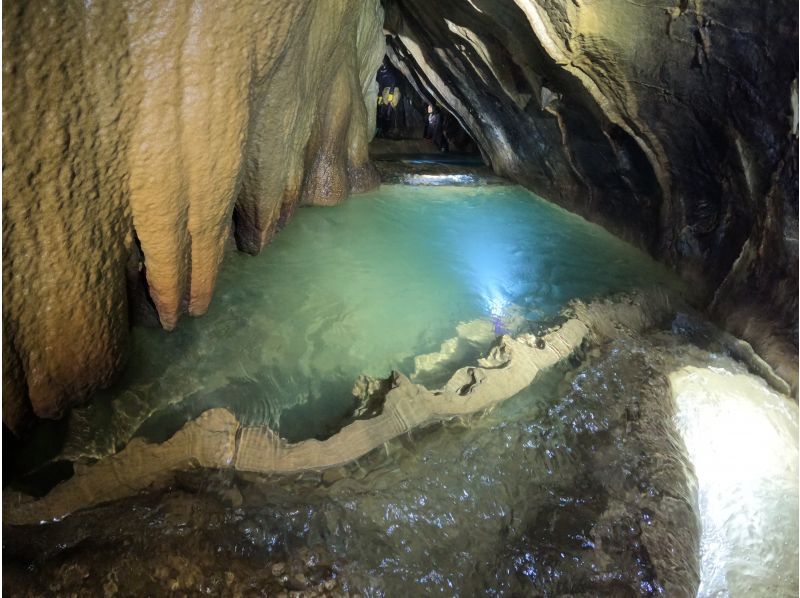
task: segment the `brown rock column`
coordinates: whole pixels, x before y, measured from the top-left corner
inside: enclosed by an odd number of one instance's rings
[[[91,4],[41,0],[32,2],[8,2],[4,4],[3,77],[3,268],[4,382],[3,419],[11,429],[19,429],[29,400],[33,413],[41,417],[57,417],[96,386],[108,383],[123,361],[127,336],[127,312],[124,265],[131,237],[130,218],[126,202],[128,183],[126,155],[132,113],[123,106],[123,87],[130,68],[125,6],[112,2]]]
[[[223,6],[212,0],[99,1],[88,5],[74,0],[7,1],[4,12],[4,110],[3,234],[4,422],[18,431],[30,413],[53,418],[97,388],[108,384],[123,363],[128,333],[126,263],[135,277],[140,271],[163,328],[172,329],[183,312],[200,316],[209,305],[233,219],[238,247],[255,254],[268,242],[279,224],[285,224],[302,196],[324,203],[338,203],[348,194],[348,139],[369,140],[370,131],[353,129],[350,114],[356,111],[358,127],[367,127],[362,88],[376,71],[383,53],[382,12],[378,0],[232,0]]]

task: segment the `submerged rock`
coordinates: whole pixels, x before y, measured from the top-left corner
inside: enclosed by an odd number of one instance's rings
[[[161,444],[150,444],[136,437],[120,452],[93,465],[76,469],[73,477],[57,486],[44,498],[34,501],[3,501],[6,522],[21,524],[60,518],[78,509],[131,495],[152,485],[167,483],[175,472],[196,468],[233,469],[244,472],[283,473],[325,469],[345,464],[359,458],[398,436],[433,423],[485,410],[515,395],[528,386],[544,371],[566,361],[592,337],[609,338],[619,336],[621,330],[644,330],[671,314],[670,301],[666,293],[654,292],[619,301],[574,302],[569,311],[573,315],[541,337],[525,333],[515,338],[504,336],[476,366],[459,369],[440,390],[432,391],[396,372],[386,381],[363,379],[356,387],[361,388],[368,402],[362,414],[373,416],[354,421],[324,441],[312,439],[290,444],[267,426],[242,426],[229,411],[219,408],[209,410]]]
[[[724,518],[753,550],[782,545],[796,521],[796,493],[787,485],[797,467],[797,450],[775,450],[777,445],[796,443],[797,408],[726,355],[724,336],[710,330],[705,341],[670,315],[674,308],[652,309],[637,299],[575,306],[573,314],[593,314],[616,334],[611,339],[595,328],[581,360],[553,368],[516,397],[498,403],[479,417],[461,417],[402,435],[328,475],[267,475],[197,472],[178,475],[170,488],[81,510],[59,522],[36,526],[6,526],[4,540],[7,588],[34,595],[51,584],[67,593],[80,585],[94,589],[112,579],[123,593],[158,594],[170,591],[232,595],[237,591],[370,594],[425,594],[444,591],[456,594],[627,596],[694,596],[710,571],[701,559],[699,519],[708,515],[700,491],[711,489],[730,502],[718,480],[747,471],[744,482],[766,474],[774,483],[751,485],[752,493],[783,497],[766,501],[757,519]],[[779,558],[763,558],[742,568],[735,559],[720,564],[748,574],[753,594],[784,595],[792,588],[792,551],[782,550]],[[710,442],[722,432],[735,442],[729,453],[694,459],[692,441]],[[707,421],[694,415],[710,406],[701,393],[716,386],[721,391]],[[226,504],[226,491],[235,487],[241,492],[242,504],[234,508]],[[751,534],[768,520],[782,522],[780,532]],[[742,423],[760,432],[751,438],[738,429]],[[715,468],[733,457],[744,467]],[[756,411],[741,411],[741,399],[746,398]],[[694,440],[685,435],[686,423],[694,427]],[[726,548],[734,536],[716,536]],[[742,448],[761,438],[754,453]],[[691,382],[698,371],[708,383]],[[761,427],[770,420],[777,435]]]
[[[391,389],[396,388],[398,384],[398,375],[394,373],[385,379],[381,379],[363,375],[359,376],[353,388],[352,393],[357,401],[357,406],[352,416],[357,419],[364,418],[370,418],[380,414],[383,409],[387,395]]]
[[[170,487],[80,510],[56,523],[4,527],[4,589],[22,595],[99,593],[116,585],[120,594],[159,595],[174,591],[190,594],[230,595],[268,593],[424,595],[443,591],[458,595],[693,596],[708,589],[722,589],[720,573],[728,570],[727,589],[745,588],[747,595],[788,595],[796,589],[797,552],[784,548],[797,540],[797,404],[775,392],[726,354],[726,336],[697,320],[689,327],[683,307],[637,299],[574,306],[570,317],[596,317],[581,359],[561,361],[522,392],[475,417],[460,417],[404,434],[348,464],[317,474],[276,475],[199,471],[177,474]],[[700,552],[707,532],[721,522],[732,533],[712,534],[721,550]],[[234,488],[243,497],[236,508],[225,499]],[[704,494],[726,506],[710,512]],[[755,508],[759,517],[739,517]],[[765,557],[740,561],[754,553]],[[548,339],[545,328],[535,338]]]

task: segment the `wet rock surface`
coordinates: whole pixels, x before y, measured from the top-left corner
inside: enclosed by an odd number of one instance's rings
[[[621,296],[612,300],[572,303],[554,325],[541,334],[501,335],[476,365],[458,369],[440,388],[431,389],[413,382],[397,371],[386,380],[359,378],[353,392],[363,404],[340,430],[325,439],[310,439],[290,444],[267,425],[242,425],[231,412],[223,408],[210,409],[184,426],[163,443],[151,443],[136,437],[117,453],[90,465],[76,462],[73,476],[59,484],[42,498],[31,500],[25,496],[6,496],[3,505],[4,518],[10,524],[29,524],[59,519],[77,510],[132,495],[152,485],[165,485],[178,472],[200,467],[272,474],[323,470],[352,462],[396,437],[433,424],[486,410],[522,391],[550,369],[564,364],[583,348],[600,339],[618,337],[620,330],[643,331],[669,316],[672,309],[670,295],[662,290]],[[441,348],[445,359],[452,353],[446,342]]]
[[[468,186],[500,184],[510,184],[508,180],[494,174],[491,168],[485,164],[479,154],[453,151],[441,152],[427,139],[408,139],[396,140],[377,138],[370,143],[368,151],[383,184],[442,185],[464,185]]]
[[[204,595],[223,596],[283,595],[326,596],[341,594],[338,576],[333,568],[335,557],[322,546],[303,548],[296,546],[290,555],[277,535],[267,547],[261,544],[258,515],[240,508],[243,500],[237,485],[229,480],[187,477],[167,492],[115,503],[78,519],[65,521],[65,527],[52,528],[43,535],[18,545],[12,530],[6,544],[14,555],[8,562],[4,582],[4,593],[16,596],[68,595],[85,596]],[[33,559],[38,565],[31,564],[38,575],[30,576],[30,565],[22,566],[27,559]]]
[[[412,383],[403,374],[393,373],[387,381],[371,380],[365,385],[378,387],[370,392],[377,396],[366,404],[366,412],[357,409],[351,422],[325,440],[311,439],[291,444],[267,426],[242,426],[227,409],[211,409],[187,424],[163,443],[150,443],[135,437],[122,451],[90,465],[76,464],[74,474],[37,501],[25,496],[6,496],[3,504],[5,520],[12,524],[29,523],[58,519],[76,510],[131,495],[153,485],[165,485],[178,472],[199,468],[233,468],[239,471],[278,473],[326,469],[351,462],[397,436],[438,421],[476,412],[508,398],[529,384],[539,373],[566,359],[580,345],[589,330],[578,320],[573,318],[544,338],[540,348],[528,337],[513,339],[504,337],[477,366],[458,370],[442,389],[433,391]],[[363,377],[356,384],[354,392],[361,396]]]
[[[611,596],[692,595],[698,584],[698,527],[693,505],[693,476],[671,422],[673,412],[657,341],[647,341],[632,333],[581,356],[581,365],[550,373],[537,391],[526,391],[491,413],[418,431],[339,469],[285,477],[196,473],[180,476],[168,490],[96,507],[46,526],[6,528],[4,557],[6,565],[5,587],[25,596],[49,591],[96,590],[113,579],[121,595],[170,591],[232,595],[295,591],[369,594],[442,591],[464,594],[486,591],[497,594],[579,594]]]
[[[374,164],[382,182],[388,184],[429,185],[439,186],[444,185],[466,186],[497,185],[512,184],[506,179],[496,176],[488,166],[467,163],[465,164],[441,161],[438,156],[407,156],[386,157],[375,161]]]
[[[708,583],[717,573],[701,568],[699,518],[715,516],[697,496],[698,481],[675,421],[685,426],[691,413],[678,413],[669,379],[675,372],[700,370],[772,390],[732,359],[719,332],[692,314],[683,313],[643,330],[611,324],[617,336],[577,354],[569,366],[553,370],[534,385],[489,412],[428,427],[392,441],[355,462],[329,470],[287,476],[201,471],[180,474],[165,488],[78,512],[46,526],[4,526],[4,591],[14,595],[180,594],[243,595],[383,595],[434,593],[512,595],[695,596],[701,577]],[[797,499],[782,486],[765,484],[759,492],[770,521],[784,522],[779,534],[754,535],[747,521],[724,520],[730,534],[716,537],[723,550],[703,557],[725,568],[736,564],[725,560],[727,538],[740,537],[767,557],[749,565],[747,582],[756,595],[781,595],[796,587],[797,555],[785,547],[797,543]],[[789,411],[768,410],[790,438],[796,438],[796,406],[788,398],[773,397]],[[707,474],[714,462],[704,462],[699,487],[705,492],[721,490]],[[796,455],[773,455],[780,460],[753,464],[759,471],[789,461],[796,472]],[[778,562],[796,563],[778,571]],[[742,435],[739,445],[753,440]]]

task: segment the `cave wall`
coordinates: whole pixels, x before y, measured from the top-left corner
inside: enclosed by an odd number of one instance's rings
[[[793,0],[768,0],[750,4],[727,0],[678,0],[673,2],[597,0],[384,0],[389,59],[405,74],[459,117],[497,173],[514,179],[539,194],[602,225],[674,266],[699,290],[707,307],[732,331],[747,338],[788,377],[796,380],[797,332],[797,63],[798,5]]]
[[[376,84],[373,77],[384,55],[383,12],[378,0],[234,0],[223,7],[213,0],[104,0],[88,3],[75,0],[5,0],[3,7],[3,421],[11,430],[22,431],[33,416],[53,418],[97,388],[108,384],[125,361],[130,315],[147,311],[150,304],[164,329],[173,329],[182,313],[201,315],[211,301],[218,269],[232,233],[240,250],[257,254],[300,204],[330,205],[379,184],[366,149],[374,130]]]
[[[378,137],[384,137],[390,139],[423,139],[427,127],[428,105],[433,105],[436,111],[440,113],[442,121],[442,132],[447,143],[448,151],[473,154],[478,152],[477,147],[469,135],[461,126],[460,121],[445,110],[430,96],[425,88],[396,68],[386,55],[376,77],[380,89],[398,89],[400,100],[394,110],[389,129],[378,133]],[[432,146],[430,151],[439,151]]]

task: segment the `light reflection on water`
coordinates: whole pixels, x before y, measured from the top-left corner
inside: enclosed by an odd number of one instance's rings
[[[771,597],[796,595],[798,581],[798,404],[772,391],[763,381],[750,375],[739,365],[729,362],[725,366],[685,367],[671,374],[670,378],[678,409],[677,424],[696,471],[699,485],[699,504],[703,526],[701,547],[702,569],[700,596]]]
[[[384,186],[380,190],[354,197],[336,208],[303,208],[260,256],[227,255],[209,312],[201,318],[184,318],[174,332],[134,329],[134,352],[124,376],[114,388],[97,394],[92,403],[71,413],[65,456],[105,455],[121,446],[152,415],[140,432],[152,438],[206,409],[223,404],[246,423],[269,423],[292,441],[324,434],[354,406],[350,391],[359,373],[384,377],[394,368],[411,375],[415,356],[438,350],[442,342],[455,336],[459,323],[490,320],[496,333],[513,332],[521,316],[536,320],[556,314],[567,300],[667,281],[676,284],[663,267],[601,229],[516,187],[498,186],[481,188]]]

